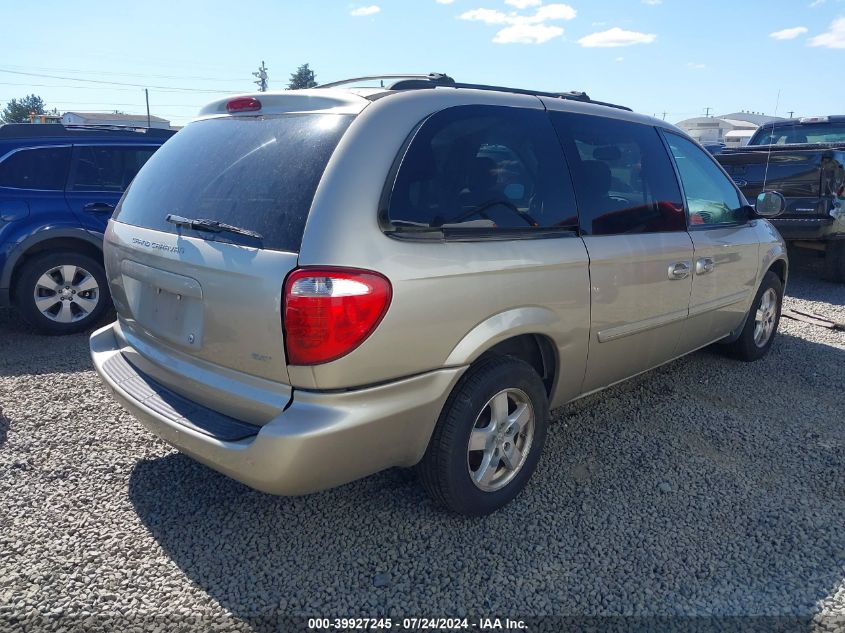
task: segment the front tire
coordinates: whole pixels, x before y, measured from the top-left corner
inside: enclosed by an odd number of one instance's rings
[[[40,333],[50,335],[64,335],[82,332],[91,328],[100,321],[111,305],[105,272],[102,263],[88,256],[71,251],[61,251],[37,255],[26,261],[21,268],[18,281],[15,287],[15,302],[21,317]]]
[[[727,346],[728,353],[736,359],[748,362],[759,360],[768,354],[776,335],[781,313],[783,297],[783,285],[779,277],[769,270],[765,275],[752,304],[743,329],[738,339]]]
[[[470,516],[486,515],[506,505],[524,488],[536,467],[545,441],[549,418],[549,404],[544,384],[534,369],[523,361],[509,357],[493,357],[482,361],[470,369],[454,389],[443,409],[424,457],[417,468],[423,486],[436,502],[454,512]]]

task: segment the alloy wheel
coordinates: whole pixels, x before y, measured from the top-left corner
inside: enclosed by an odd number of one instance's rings
[[[486,492],[499,490],[511,482],[524,465],[533,441],[535,424],[535,414],[529,398],[522,390],[512,388],[500,391],[489,400],[479,413],[470,435],[467,450],[467,465],[471,479],[477,487]]]
[[[34,303],[41,314],[52,321],[60,323],[71,323],[84,319],[93,313],[100,301],[100,287],[94,276],[82,267],[68,264],[51,268],[39,277],[33,290]]]
[[[778,310],[778,296],[774,289],[768,288],[761,297],[760,304],[755,314],[754,344],[759,348],[763,348],[767,344],[773,333]]]

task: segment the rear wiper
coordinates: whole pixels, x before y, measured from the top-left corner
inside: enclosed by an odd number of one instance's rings
[[[217,233],[222,232],[227,232],[250,237],[261,240],[264,238],[260,233],[236,226],[209,219],[201,218],[187,218],[173,214],[169,214],[165,217],[166,221],[175,225],[201,231],[205,231]]]

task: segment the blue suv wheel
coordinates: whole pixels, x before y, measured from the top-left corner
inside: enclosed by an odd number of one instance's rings
[[[105,272],[101,263],[85,255],[69,251],[47,253],[34,257],[23,264],[14,295],[17,307],[22,317],[35,329],[44,334],[58,335],[82,332],[96,326],[111,307]]]

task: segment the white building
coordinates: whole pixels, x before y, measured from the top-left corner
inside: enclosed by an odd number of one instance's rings
[[[148,120],[146,115],[115,113],[68,112],[67,112],[61,116],[61,123],[68,125],[100,125],[134,127],[148,127]],[[170,122],[162,118],[155,116],[149,116],[149,127],[168,129],[170,128]]]
[[[737,112],[716,117],[697,117],[680,121],[676,125],[687,132],[692,137],[702,143],[727,143],[730,139],[730,144],[735,146],[746,143],[755,130],[760,126],[766,123],[783,119],[779,117],[774,117],[755,113]],[[746,139],[743,143],[740,139]]]
[[[724,142],[727,147],[741,147],[747,145],[755,131],[751,130],[742,129],[740,130],[735,130],[727,132],[724,138]]]

